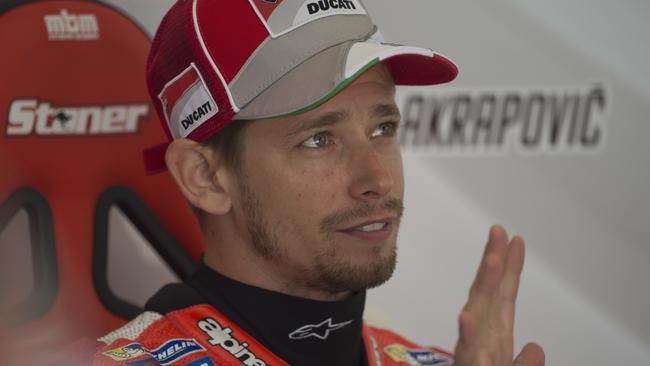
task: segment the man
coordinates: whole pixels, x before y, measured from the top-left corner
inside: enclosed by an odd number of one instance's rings
[[[388,281],[396,264],[396,239],[403,208],[403,172],[396,132],[401,118],[394,101],[395,85],[432,85],[452,80],[458,71],[450,61],[425,49],[384,44],[360,1],[181,0],[166,14],[155,37],[147,69],[149,89],[170,142],[149,150],[146,154],[149,170],[167,168],[199,218],[206,245],[201,267],[189,283],[164,286],[146,305],[146,311],[132,322],[100,339],[107,344],[94,356],[95,365],[401,365],[542,365],[544,356],[538,345],[527,345],[513,363],[513,330],[514,306],[524,255],[523,239],[515,236],[509,244],[504,228],[493,226],[480,269],[460,319],[460,339],[453,357],[440,349],[421,347],[389,331],[367,326],[362,319],[366,290]]]

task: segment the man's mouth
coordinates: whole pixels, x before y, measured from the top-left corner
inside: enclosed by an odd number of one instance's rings
[[[374,220],[362,223],[339,231],[339,232],[360,238],[373,241],[384,240],[388,238],[391,234],[393,229],[393,218],[383,218],[385,219]]]
[[[387,223],[383,222],[385,223],[378,223],[366,225],[356,229],[354,230],[359,230],[365,232],[371,232],[378,231],[384,228],[387,224]]]

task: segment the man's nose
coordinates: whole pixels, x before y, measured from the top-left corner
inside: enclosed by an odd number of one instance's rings
[[[393,190],[394,182],[394,178],[389,168],[387,159],[382,155],[373,149],[370,143],[367,146],[361,147],[352,152],[352,162],[351,167],[352,182],[350,186],[350,193],[354,198],[366,201],[371,201],[385,196]]]

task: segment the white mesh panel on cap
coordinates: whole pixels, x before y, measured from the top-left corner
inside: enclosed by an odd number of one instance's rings
[[[116,340],[121,338],[131,340],[137,339],[144,330],[156,321],[162,318],[162,315],[158,313],[150,311],[146,311],[141,314],[120,328],[98,339],[98,341],[104,342],[106,344],[110,344]]]

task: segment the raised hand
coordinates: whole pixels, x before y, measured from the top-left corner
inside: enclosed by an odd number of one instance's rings
[[[455,366],[543,366],[545,362],[544,352],[540,346],[534,343],[527,344],[513,361],[513,338],[515,306],[521,273],[523,268],[525,247],[523,239],[515,235],[508,245],[508,235],[503,227],[496,225],[491,228],[484,254],[475,279],[470,290],[469,298],[459,318],[459,340],[455,349]]]

